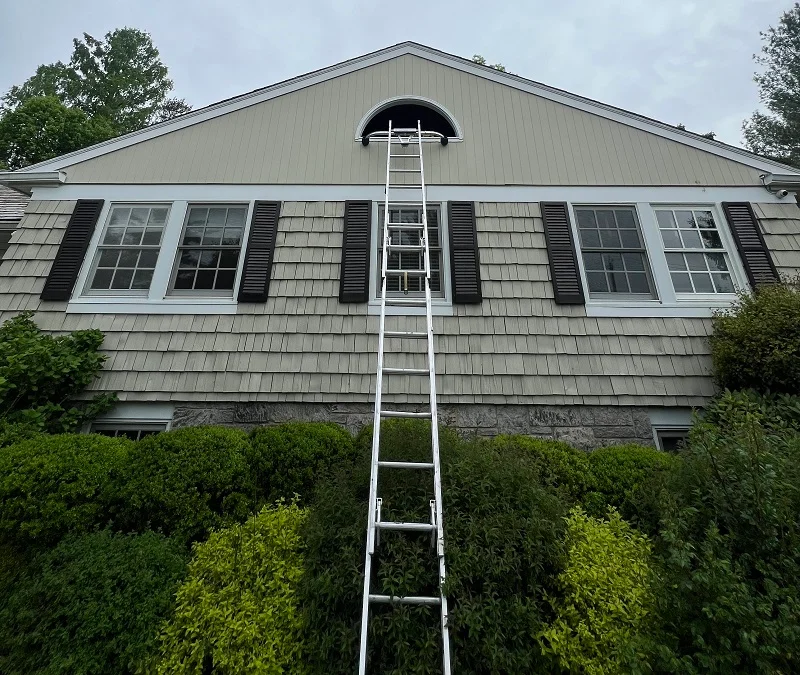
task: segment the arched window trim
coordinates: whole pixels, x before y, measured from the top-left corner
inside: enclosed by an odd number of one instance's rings
[[[453,114],[447,109],[436,101],[424,97],[409,95],[402,95],[385,100],[373,106],[362,118],[357,127],[354,141],[359,142],[362,140],[363,132],[372,117],[389,107],[401,104],[415,104],[424,106],[434,110],[444,116],[452,126],[456,133],[455,137],[449,137],[449,142],[458,142],[463,141],[463,133],[459,123]]]

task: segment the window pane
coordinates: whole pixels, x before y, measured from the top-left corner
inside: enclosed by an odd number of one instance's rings
[[[616,229],[616,222],[614,216],[614,212],[610,210],[596,210],[596,216],[599,228],[605,228]]]
[[[156,264],[158,255],[158,251],[154,250],[144,250],[139,254],[138,268],[154,268]]]
[[[676,228],[676,226],[673,215],[671,211],[663,211],[657,210],[656,215],[659,227],[662,228]]]
[[[597,230],[582,229],[579,230],[581,242],[581,246],[590,248],[600,247],[600,236]]]
[[[143,228],[134,228],[128,227],[125,231],[122,241],[122,245],[133,245],[137,246],[140,245],[144,231]]]
[[[690,228],[688,229],[696,228],[697,226],[691,211],[676,210],[674,213],[679,228]]]
[[[227,215],[226,226],[231,227],[239,227],[243,228],[244,226],[247,208],[242,207],[240,208],[229,208]]]
[[[235,270],[221,270],[217,273],[216,284],[216,289],[221,290],[229,290],[233,289],[235,274]]]
[[[715,229],[716,227],[713,217],[712,213],[709,211],[694,211],[695,218],[697,223],[701,229]]]
[[[95,273],[91,286],[91,288],[101,290],[110,288],[111,281],[113,274],[113,269],[98,269]]]
[[[585,266],[587,270],[604,270],[601,253],[588,252],[583,254]]]
[[[690,279],[689,274],[679,273],[671,273],[674,288],[677,293],[690,293],[694,291]]]
[[[131,209],[129,208],[122,208],[114,207],[109,221],[109,227],[120,226],[124,227],[127,223],[130,215]]]
[[[597,223],[594,211],[592,210],[576,209],[575,212],[579,227],[580,228],[597,228]]]
[[[601,272],[587,272],[587,281],[590,292],[607,293],[608,291],[608,286],[605,274]]]
[[[239,228],[225,228],[222,243],[224,245],[240,245],[242,236],[243,230]]]
[[[149,215],[149,208],[132,208],[128,224],[128,228],[133,227],[142,228],[146,225]]]
[[[130,289],[134,270],[132,269],[117,269],[112,282],[111,287],[113,289]]]
[[[140,269],[135,272],[132,285],[132,288],[137,289],[149,289],[153,273],[153,269]]]
[[[151,227],[163,227],[166,221],[167,209],[165,208],[151,208],[148,224]]]
[[[661,234],[665,249],[666,248],[682,248],[682,243],[679,235],[677,230],[661,230]]]
[[[224,208],[209,208],[208,214],[207,227],[224,227],[228,210]]]
[[[621,229],[636,229],[636,222],[632,211],[625,209],[615,210],[615,212],[617,227]]]
[[[630,271],[644,271],[645,268],[644,263],[644,254],[630,253],[623,254],[623,259],[626,269]]]
[[[195,281],[195,289],[213,289],[214,285],[214,281],[216,274],[216,270],[204,270],[200,269],[197,273]]]
[[[692,279],[696,293],[712,293],[714,290],[710,275],[706,273],[704,274],[692,274]]]
[[[116,266],[120,251],[117,249],[106,249],[101,251],[98,263],[98,267],[114,267]]]
[[[190,289],[193,287],[195,271],[193,270],[179,270],[176,276],[175,285],[175,289]]]
[[[628,293],[630,289],[628,284],[626,275],[623,273],[612,273],[608,275],[609,279],[609,285],[611,292]]]
[[[674,271],[686,270],[686,263],[683,254],[679,253],[665,253],[669,270]]]
[[[709,248],[718,249],[722,248],[722,244],[721,239],[717,231],[713,230],[701,230],[700,234],[705,248]]]
[[[199,267],[204,268],[217,267],[219,259],[219,251],[203,251],[200,256]]]
[[[238,263],[238,259],[239,251],[221,251],[219,266],[223,268],[236,268]]]
[[[161,229],[147,228],[145,231],[142,242],[143,245],[159,245],[161,240],[162,231]]]
[[[624,269],[622,254],[616,253],[611,254],[603,254],[603,259],[604,269],[609,270],[620,270]]]
[[[204,233],[202,242],[204,246],[215,245],[220,245],[222,237],[223,230],[219,228],[215,228],[207,227]]]
[[[628,277],[631,293],[645,293],[649,294],[651,291],[646,274],[642,273],[629,273]]]
[[[139,256],[139,250],[122,250],[120,254],[118,266],[123,267],[135,267],[137,263]]]
[[[635,230],[621,230],[620,232],[622,247],[625,248],[643,248],[639,238],[638,231],[634,229]]]
[[[102,243],[112,245],[117,245],[121,244],[123,235],[125,230],[121,228],[109,228],[106,233]]]
[[[681,230],[681,235],[683,242],[683,248],[702,248],[700,236],[698,231],[688,230]]]
[[[188,226],[204,226],[208,215],[208,208],[191,207],[190,209],[188,221]]]
[[[180,258],[180,267],[185,268],[193,268],[197,267],[199,262],[201,251],[190,249],[188,250],[182,250]]]
[[[716,290],[719,293],[733,293],[735,289],[730,274],[714,274],[713,278]]]
[[[706,257],[709,269],[713,271],[728,271],[728,269],[724,254],[720,253],[706,253]]]

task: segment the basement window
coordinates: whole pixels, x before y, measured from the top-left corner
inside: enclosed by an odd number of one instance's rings
[[[107,422],[96,422],[91,425],[90,432],[111,437],[124,437],[136,441],[140,440],[145,437],[166,431],[167,427],[167,423],[120,422],[109,421]]]

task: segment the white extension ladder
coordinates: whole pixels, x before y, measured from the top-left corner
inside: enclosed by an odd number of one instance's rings
[[[388,131],[371,133],[368,139],[387,142],[386,182],[382,245],[381,303],[370,483],[368,520],[360,642],[359,675],[367,675],[368,626],[371,604],[408,604],[436,606],[440,607],[443,675],[451,675],[448,624],[448,604],[443,592],[445,577],[443,514],[436,395],[430,279],[431,275],[426,196],[423,162],[423,142],[446,141],[440,133],[422,131],[420,121],[416,128],[393,128],[390,120]],[[435,552],[438,559],[439,591],[438,596],[390,596],[371,593],[372,559],[380,539],[379,530],[431,532],[435,540]],[[381,520],[381,500],[378,495],[379,469],[405,469],[433,471],[434,499],[430,501],[430,521],[404,523]],[[387,418],[422,418],[431,420],[432,457],[430,462],[386,461],[380,459],[381,421]],[[429,410],[417,412],[384,409],[382,403],[382,389],[385,376],[428,376],[429,382]],[[406,340],[427,341],[427,368],[397,368],[384,366],[386,339],[395,341]],[[386,307],[425,307],[426,332],[386,330]],[[424,287],[424,298],[387,296],[387,277],[396,276],[407,292],[409,276],[422,278]],[[422,253],[424,264],[421,270],[388,269],[389,254],[394,253]],[[390,222],[390,204],[421,207],[421,223]],[[393,177],[399,174],[418,174],[420,182],[413,185],[392,183]],[[398,146],[414,148],[419,151],[415,154],[392,153],[392,148]],[[418,235],[418,243],[403,244],[402,232]],[[393,199],[393,193],[413,194],[417,199]],[[400,158],[410,161],[412,165],[392,166]],[[401,315],[391,320],[404,320]]]

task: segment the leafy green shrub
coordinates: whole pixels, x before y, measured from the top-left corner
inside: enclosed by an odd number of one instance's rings
[[[663,495],[663,529],[656,547],[665,579],[657,603],[663,627],[653,649],[653,660],[660,670],[687,673],[718,672],[786,673],[800,670],[800,461],[800,434],[778,434],[761,426],[752,417],[722,430],[705,422],[694,425],[688,446],[682,451],[683,461]]]
[[[594,480],[589,465],[589,453],[577,449],[561,441],[535,438],[519,435],[500,435],[491,440],[492,447],[500,453],[510,451],[528,453],[534,462],[540,483],[545,486],[556,489],[567,497],[569,501],[581,501],[586,493],[594,489]]]
[[[34,437],[41,432],[40,425],[27,423],[11,423],[0,418],[0,448],[6,447],[14,444]]]
[[[134,444],[119,482],[119,513],[115,524],[118,529],[139,531],[150,528],[189,542],[204,537],[211,529],[232,521],[244,521],[256,497],[247,462],[249,444],[246,434],[239,430],[221,427],[192,427],[149,436]]]
[[[550,618],[544,592],[552,589],[562,552],[565,505],[537,482],[540,468],[532,454],[513,445],[500,450],[489,442],[464,442],[445,430],[440,435],[452,653],[455,673],[508,673],[537,672],[549,665],[534,637]],[[368,428],[358,437],[361,455],[353,468],[321,482],[305,531],[307,572],[301,585],[301,598],[307,623],[308,661],[312,673],[352,673],[357,661],[369,476],[368,440],[372,433]],[[415,674],[440,672],[441,649],[438,637],[438,609],[412,606],[373,607],[370,629],[370,672]],[[437,593],[436,558],[430,547],[430,536],[382,532],[372,591],[400,595]],[[396,470],[381,473],[382,518],[386,520],[428,521],[433,482],[428,471]],[[430,458],[430,425],[414,421],[400,420],[382,423],[381,458],[420,461]]]
[[[81,536],[69,535],[55,548],[39,557],[15,585],[11,594],[0,610],[0,671],[9,675],[36,673],[46,675],[132,673],[150,659],[157,648],[158,625],[168,616],[178,584],[185,572],[186,562],[180,546],[153,532],[137,535],[122,535],[101,531]]]
[[[112,407],[116,401],[115,394],[98,394],[91,401],[79,403],[69,401],[88,386],[95,379],[107,357],[98,352],[104,335],[98,330],[84,330],[57,337],[42,334],[31,318],[32,313],[24,312],[0,325],[0,418],[12,423],[20,422],[30,424],[43,431],[56,432],[75,431],[85,422]]]
[[[636,524],[648,531],[657,529],[657,509],[654,499],[654,489],[681,462],[676,455],[663,452],[651,447],[628,444],[597,449],[587,455],[588,468],[593,480],[592,491],[586,494],[582,501],[584,508],[592,515],[599,517],[605,514],[609,506],[618,510],[623,518]]]
[[[306,502],[311,498],[314,484],[320,476],[343,462],[350,462],[354,456],[354,444],[352,436],[338,425],[329,423],[299,422],[255,429],[251,435],[252,452],[250,462],[260,489],[270,502],[281,498],[292,499],[296,493]]]
[[[713,331],[710,341],[715,378],[721,388],[733,390],[752,389],[764,393],[780,393],[800,395],[800,287],[796,284],[783,284],[762,288],[751,294],[742,294],[730,310],[716,315],[713,320]]]
[[[557,578],[561,597],[554,599],[555,620],[540,635],[543,648],[557,657],[560,665],[567,672],[603,675],[625,672],[631,659],[631,649],[647,631],[653,608],[650,544],[647,538],[629,526],[616,511],[610,510],[607,521],[591,518],[576,507],[567,520],[567,565]]]
[[[100,435],[41,435],[4,448],[0,448],[0,539],[22,545],[29,543],[52,544],[68,532],[83,532],[108,521],[108,511],[114,497],[114,482],[123,469],[134,444],[126,439],[101,437]]]
[[[161,639],[161,658],[157,669],[158,673],[241,673],[303,673],[304,647],[302,636],[302,616],[298,605],[297,586],[303,571],[302,545],[299,530],[306,516],[295,504],[281,506],[266,508],[243,524],[213,533],[207,542],[196,544],[187,580],[179,587],[174,617],[163,627]]]
[[[704,419],[707,423],[713,424],[722,430],[729,430],[753,423],[774,431],[781,431],[789,429],[800,431],[800,396],[788,395],[764,395],[752,390],[732,392],[726,389],[713,400],[705,410]]]

